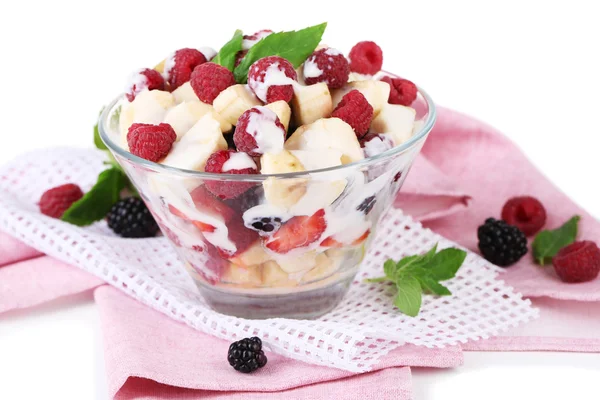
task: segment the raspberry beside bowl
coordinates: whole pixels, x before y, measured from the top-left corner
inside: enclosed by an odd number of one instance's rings
[[[295,173],[260,175],[217,174],[179,169],[151,162],[135,156],[118,145],[118,111],[126,100],[122,96],[113,101],[102,114],[98,128],[102,139],[129,177],[155,217],[164,235],[168,238],[207,302],[215,311],[247,318],[315,318],[333,309],[347,292],[377,227],[378,220],[392,204],[414,160],[435,123],[435,106],[427,94],[421,90],[412,106],[417,113],[416,129],[407,141],[378,155],[340,166]],[[208,191],[206,186],[246,185],[251,188],[238,198],[221,200]]]

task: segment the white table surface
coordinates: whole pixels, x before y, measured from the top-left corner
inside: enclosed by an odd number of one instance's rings
[[[331,2],[307,1],[282,9],[281,1],[262,1],[246,14],[248,1],[208,4],[201,2],[170,1],[167,9],[164,2],[111,0],[100,2],[3,2],[0,6],[0,74],[4,79],[1,98],[0,164],[25,151],[54,145],[91,146],[91,126],[100,107],[122,90],[127,74],[135,68],[152,65],[174,49],[187,46],[221,45],[237,27],[251,31],[268,27],[275,30],[298,28],[324,21],[330,21],[324,42],[347,51],[355,41],[371,39],[379,42],[385,53],[385,67],[414,80],[429,91],[439,104],[458,109],[496,126],[514,140],[547,176],[582,206],[599,218],[598,184],[600,131],[595,123],[600,105],[600,65],[596,53],[600,28],[593,2],[502,2],[491,8],[488,2],[439,1],[401,2],[365,12],[364,4],[348,2],[342,7]],[[0,399],[105,399],[107,395],[99,319],[90,293],[23,311],[0,315]],[[465,353],[465,366],[449,370],[414,370],[415,399],[597,398],[600,356],[596,354],[550,353]],[[239,11],[223,18],[224,9]]]

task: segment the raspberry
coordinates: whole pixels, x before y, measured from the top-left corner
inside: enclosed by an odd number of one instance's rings
[[[600,271],[600,250],[594,242],[588,241],[580,241],[572,244],[560,250],[558,254],[552,260],[556,273],[562,281],[569,283],[575,283],[591,281],[597,277]]]
[[[128,101],[132,102],[135,98],[137,94],[146,89],[151,90],[165,90],[165,83],[161,74],[157,71],[153,69],[148,69],[146,68],[134,73],[130,79],[126,95]]]
[[[384,77],[380,80],[389,84],[391,89],[389,97],[388,102],[392,104],[397,104],[405,106],[410,106],[416,99],[418,90],[416,85],[412,82],[408,80],[400,78],[392,78],[388,76]]]
[[[207,62],[206,57],[199,50],[190,48],[185,48],[183,49],[177,50],[171,58],[167,60],[166,64],[171,64],[170,69],[169,67],[164,71],[171,90],[174,90],[190,80],[193,70],[200,65]]]
[[[113,230],[117,235],[127,238],[141,238],[154,237],[159,229],[158,225],[143,200],[136,197],[130,197],[119,201],[113,205],[106,218],[109,228]]]
[[[137,156],[153,162],[157,162],[168,154],[177,137],[175,132],[171,125],[164,123],[158,125],[135,123],[130,126],[127,135],[127,142],[131,153]]]
[[[352,90],[345,95],[332,113],[332,117],[340,118],[351,126],[360,140],[368,131],[373,117],[373,108],[366,99],[362,93],[357,90]]]
[[[235,66],[236,67],[242,62],[248,51],[249,50],[241,50],[236,53]]]
[[[233,73],[226,68],[220,65],[209,62],[201,65],[194,69],[192,73],[190,82],[193,89],[196,94],[201,101],[208,104],[212,104],[214,100],[222,91],[231,86],[236,84]]]
[[[539,200],[528,196],[510,198],[502,209],[502,219],[511,225],[517,226],[526,236],[530,236],[536,233],[545,225],[546,219],[546,210]]]
[[[347,60],[342,53],[337,50],[330,48],[326,48],[315,51],[305,62],[303,68],[304,77],[306,84],[310,85],[321,82],[325,82],[330,89],[340,88],[347,83],[349,75],[349,65]]]
[[[71,205],[83,197],[84,194],[79,186],[75,184],[70,183],[55,187],[44,192],[39,201],[39,208],[42,214],[58,219],[61,218],[65,211],[69,209]]]
[[[361,146],[363,150],[365,157],[372,157],[379,154],[391,149],[394,147],[394,142],[388,134],[376,134],[372,133],[364,136],[360,141]]]
[[[261,30],[251,35],[243,35],[242,50],[248,51],[246,50],[248,50],[255,44],[262,39],[270,35],[274,31],[266,29],[265,30]]]
[[[288,102],[293,98],[293,86],[297,81],[297,74],[292,64],[284,58],[276,56],[270,56],[258,60],[250,67],[248,75],[248,84],[258,98],[264,102],[269,103],[281,100]]]
[[[496,265],[503,267],[509,266],[515,263],[523,257],[527,252],[527,240],[525,236],[517,227],[509,225],[504,221],[487,218],[484,225],[479,226],[478,230],[479,248],[485,259]]]
[[[254,157],[258,157],[267,152],[276,152],[282,150],[286,132],[284,127],[275,113],[266,107],[258,106],[245,111],[238,120],[233,137],[236,148],[240,151],[245,152]]]
[[[350,62],[350,71],[362,74],[373,75],[380,71],[383,63],[383,54],[381,48],[375,43],[371,41],[364,41],[356,44],[351,50],[348,57]]]
[[[213,173],[242,174],[257,174],[258,170],[254,161],[248,154],[231,150],[221,150],[212,154],[206,162],[205,171]],[[206,180],[205,183],[208,190],[216,196],[222,199],[231,199],[239,196],[255,185],[253,182],[226,182],[219,180]]]

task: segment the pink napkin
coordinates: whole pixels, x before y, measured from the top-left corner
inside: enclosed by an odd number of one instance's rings
[[[216,398],[240,392],[254,392],[254,398],[275,399],[298,398],[329,398],[410,399],[410,371],[403,365],[434,367],[453,367],[463,363],[459,347],[450,347],[446,349],[429,349],[412,346],[402,346],[383,358],[372,373],[359,375],[337,369],[311,365],[290,359],[268,352],[269,362],[264,368],[250,375],[241,374],[233,370],[226,361],[228,342],[199,332],[147,307],[109,286],[104,286],[95,290],[95,298],[100,311],[105,347],[105,360],[108,377],[109,393],[117,399],[145,398],[149,399],[194,398]],[[149,385],[149,380],[163,384],[163,386]],[[180,388],[196,389],[196,392]],[[339,394],[332,395],[344,388]]]

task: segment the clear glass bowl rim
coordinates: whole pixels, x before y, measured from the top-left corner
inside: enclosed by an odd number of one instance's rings
[[[418,86],[418,91],[427,104],[428,112],[425,122],[419,131],[407,141],[398,146],[377,155],[347,164],[321,169],[289,173],[248,175],[232,174],[221,174],[182,169],[152,162],[131,154],[113,141],[108,134],[108,128],[109,118],[112,114],[116,105],[124,98],[124,93],[117,97],[105,107],[100,117],[98,125],[100,137],[107,147],[113,152],[135,164],[140,165],[155,172],[160,172],[187,177],[192,177],[211,180],[219,180],[253,182],[260,182],[270,178],[288,179],[311,176],[317,173],[324,173],[340,171],[370,166],[372,164],[391,158],[412,148],[420,142],[432,129],[435,123],[437,114],[435,105],[429,95]],[[393,77],[397,75],[386,73]]]

